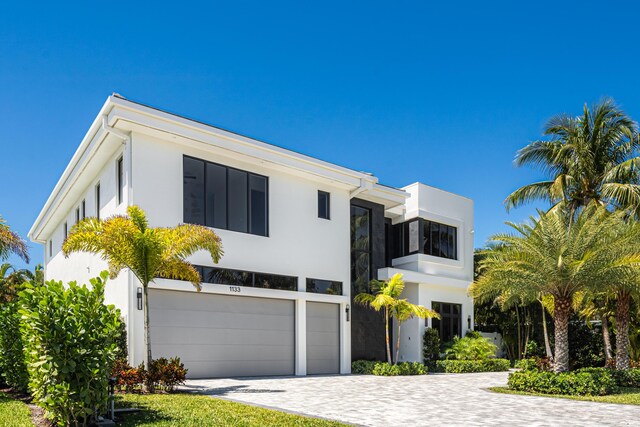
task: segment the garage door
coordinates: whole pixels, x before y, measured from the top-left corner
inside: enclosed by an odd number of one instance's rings
[[[150,289],[149,296],[151,341],[154,358],[179,356],[187,369],[189,378],[278,375],[294,375],[294,302],[289,300],[244,297]]]
[[[306,308],[307,314],[307,319],[306,323],[307,331],[307,374],[337,374],[340,370],[340,358],[339,305],[327,303],[307,302]]]

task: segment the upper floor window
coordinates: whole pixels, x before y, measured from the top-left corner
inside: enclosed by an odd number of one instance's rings
[[[264,236],[268,236],[268,177],[186,156],[183,157],[183,222],[205,225],[211,227],[247,233]]]
[[[95,187],[95,199],[96,219],[100,219],[101,198],[100,183],[97,183]]]
[[[457,238],[457,229],[456,227],[420,218],[417,218],[400,224],[394,225],[393,242],[393,247],[394,257],[399,257],[419,253],[450,259],[458,259]]]
[[[86,203],[84,199],[83,198],[81,205],[81,218],[84,219],[86,218]]]
[[[63,226],[63,239],[66,239],[68,236],[68,224],[66,221]]]
[[[48,244],[49,248],[48,248],[49,250],[49,257],[53,256],[52,255],[52,241],[50,238],[49,242],[49,246]]]
[[[123,158],[121,155],[116,162],[116,174],[117,196],[117,203],[120,204],[123,202],[124,184],[124,175],[123,162]]]
[[[320,218],[330,220],[330,193],[322,191],[318,191],[318,217]]]

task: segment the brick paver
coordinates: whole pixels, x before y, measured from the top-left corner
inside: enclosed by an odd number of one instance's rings
[[[345,376],[324,376],[189,380],[183,389],[225,398],[240,402],[365,426],[440,426],[444,425],[465,426],[495,425],[508,426],[640,426],[640,407],[529,396],[499,394],[488,391],[486,387],[506,385],[507,373],[481,373],[477,374],[443,374],[407,377]]]

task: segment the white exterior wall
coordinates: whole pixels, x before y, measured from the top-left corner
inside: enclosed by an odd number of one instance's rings
[[[218,229],[214,229],[221,238],[225,254],[219,263],[218,267],[294,276],[299,277],[299,292],[292,293],[279,290],[241,288],[241,295],[295,299],[297,310],[297,351],[296,374],[306,374],[305,305],[307,299],[341,303],[341,313],[345,313],[350,287],[350,200],[348,191],[308,177],[304,178],[273,167],[264,162],[257,165],[249,161],[242,161],[238,156],[230,157],[228,151],[215,148],[196,149],[140,133],[133,133],[132,140],[134,203],[146,211],[151,226],[173,226],[183,222],[183,154],[263,175],[268,177],[268,207],[269,237]],[[313,278],[343,282],[343,296],[306,294],[306,278]],[[341,372],[350,373],[350,325],[343,320],[341,330],[342,353]],[[331,193],[331,220],[317,218],[317,190]],[[143,343],[142,328],[136,328],[140,335],[135,337],[134,364],[143,359]],[[230,293],[229,286],[203,284],[203,292]],[[212,265],[211,259],[203,252],[194,255],[189,261],[202,265]],[[134,310],[135,323],[142,322],[142,311]],[[170,281],[157,281],[159,286]],[[187,289],[195,291],[190,284]]]

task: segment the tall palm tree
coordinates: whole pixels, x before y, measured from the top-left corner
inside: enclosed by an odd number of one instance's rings
[[[0,215],[0,260],[6,260],[12,253],[18,256],[28,263],[29,262],[28,247],[26,242],[16,233],[11,230],[4,219]]]
[[[405,284],[402,278],[402,274],[398,273],[391,277],[388,281],[380,281],[374,280],[370,282],[371,290],[375,293],[361,293],[355,296],[355,302],[372,308],[377,311],[384,311],[385,323],[385,335],[387,358],[389,365],[393,363],[391,352],[389,332],[389,323],[390,317],[396,319],[397,323],[397,338],[395,364],[399,363],[398,362],[400,343],[400,328],[401,324],[413,317],[425,318],[438,317],[438,314],[420,305],[412,304],[406,299],[400,298],[405,286]]]
[[[585,104],[582,116],[574,117],[563,114],[550,119],[543,132],[549,139],[535,141],[518,151],[515,161],[516,166],[530,165],[536,167],[548,176],[546,180],[526,185],[516,190],[505,199],[505,206],[510,209],[535,200],[549,201],[552,205],[565,201],[572,213],[593,202],[618,209],[629,209],[636,215],[640,214],[640,158],[637,153],[640,148],[637,123],[628,116],[610,99],[605,99],[590,108]]]
[[[620,214],[612,214],[603,208],[589,208],[573,218],[566,207],[560,206],[546,213],[540,212],[539,218],[532,218],[530,223],[520,224],[509,223],[515,232],[495,235],[490,239],[498,244],[488,251],[482,263],[483,273],[470,289],[471,295],[480,300],[492,299],[504,293],[522,294],[528,292],[537,292],[544,296],[552,296],[554,301],[555,350],[554,361],[554,370],[559,373],[569,369],[569,351],[568,336],[569,320],[575,294],[595,285],[618,282],[640,264],[640,251],[630,250],[626,253],[612,250],[619,244],[608,234],[601,231],[617,226],[621,219]]]
[[[219,237],[209,228],[197,225],[183,224],[173,227],[149,227],[147,218],[143,210],[137,206],[129,206],[127,210],[127,216],[114,216],[101,220],[97,218],[87,218],[74,225],[62,248],[65,257],[74,252],[87,252],[99,255],[108,263],[110,277],[115,278],[123,269],[129,269],[142,284],[144,295],[144,323],[146,352],[145,357],[145,367],[152,359],[149,326],[148,284],[158,277],[190,281],[200,292],[201,280],[199,272],[185,259],[201,249],[209,253],[214,263],[218,262],[223,253]]]

